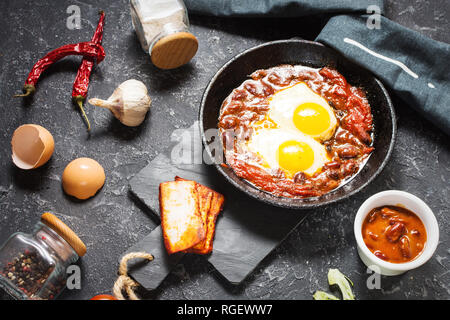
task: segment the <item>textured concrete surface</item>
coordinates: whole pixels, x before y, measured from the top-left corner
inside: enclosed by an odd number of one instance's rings
[[[71,226],[87,244],[88,254],[79,262],[83,276],[81,290],[65,290],[61,299],[87,299],[98,293],[109,293],[116,277],[119,255],[156,227],[151,214],[129,194],[128,181],[170,144],[170,132],[178,128],[187,128],[196,120],[199,103],[205,86],[218,68],[234,55],[250,47],[267,41],[298,36],[313,40],[327,18],[286,19],[282,20],[226,19],[191,17],[192,31],[200,40],[199,51],[191,63],[177,70],[161,71],[152,66],[148,56],[141,49],[132,28],[127,0],[42,1],[6,0],[0,2],[0,70],[1,131],[0,142],[0,243],[15,231],[30,231],[43,211],[53,212]],[[310,299],[316,289],[328,290],[326,276],[328,268],[338,268],[354,281],[357,299],[450,299],[449,199],[450,153],[449,138],[409,108],[407,104],[394,98],[399,128],[397,143],[391,160],[381,175],[364,191],[340,203],[309,212],[305,220],[257,269],[242,285],[236,287],[226,283],[203,259],[195,258],[183,261],[156,292],[145,293],[148,298],[173,299]],[[418,195],[434,210],[440,227],[441,237],[437,252],[429,262],[421,268],[396,277],[382,277],[381,289],[369,290],[365,284],[369,275],[357,255],[353,233],[353,219],[360,204],[369,196],[384,189],[402,189]],[[13,94],[19,92],[32,65],[45,53],[61,45],[90,39],[97,23],[99,8],[107,13],[104,41],[107,57],[91,77],[90,97],[108,97],[119,83],[133,77],[146,82],[153,100],[152,109],[143,125],[137,128],[123,127],[107,110],[86,106],[93,127],[89,137],[79,113],[71,103],[71,88],[81,58],[66,59],[49,69],[39,83],[37,92],[30,103],[11,98]],[[402,1],[388,1],[386,17],[440,41],[450,42],[449,1]],[[15,168],[10,159],[10,141],[13,131],[23,123],[35,123],[46,127],[55,137],[55,152],[48,165],[33,171],[23,171]],[[104,166],[108,178],[104,187],[94,198],[81,202],[67,196],[62,192],[60,176],[68,162],[82,156],[92,157]],[[82,27],[79,31],[66,28],[67,7],[74,4],[81,8]]]

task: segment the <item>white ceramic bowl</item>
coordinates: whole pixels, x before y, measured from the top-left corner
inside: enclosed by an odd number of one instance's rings
[[[422,265],[430,259],[435,251],[439,240],[439,230],[436,218],[430,208],[419,198],[407,192],[395,190],[388,190],[376,194],[367,199],[360,207],[356,215],[354,223],[354,232],[357,244],[358,253],[365,265],[375,271],[381,274],[390,276],[397,275],[416,268]],[[427,234],[427,240],[424,248],[420,255],[410,262],[400,263],[391,263],[383,260],[377,257],[369,250],[364,242],[362,235],[362,224],[368,213],[373,209],[377,207],[385,206],[386,205],[400,205],[413,212],[421,219],[425,227]]]

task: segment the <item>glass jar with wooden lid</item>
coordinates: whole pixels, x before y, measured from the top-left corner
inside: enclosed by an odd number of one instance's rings
[[[78,236],[65,224],[51,213],[44,213],[41,217],[41,221],[36,224],[32,233],[28,234],[20,232],[15,233],[0,247],[0,287],[15,299],[28,300],[55,299],[66,286],[67,276],[67,268],[75,262],[86,253],[86,246]]]
[[[182,0],[130,0],[132,22],[138,38],[144,51],[149,53],[153,64],[161,69],[171,69],[179,67],[190,61],[196,53],[198,48],[198,40],[193,34],[189,32],[189,21],[186,8]]]

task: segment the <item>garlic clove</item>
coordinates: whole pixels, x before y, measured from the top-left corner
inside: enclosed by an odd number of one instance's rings
[[[125,125],[134,127],[139,125],[143,122],[151,104],[151,99],[145,84],[140,81],[133,79],[131,79],[124,82],[117,87],[111,96],[106,100],[94,98],[89,100],[89,103],[93,105],[109,109],[118,120]]]
[[[26,170],[37,168],[45,164],[51,157],[54,151],[54,138],[48,130],[41,126],[33,124],[25,124],[16,129],[11,140],[12,152],[12,160],[15,165],[20,168]]]

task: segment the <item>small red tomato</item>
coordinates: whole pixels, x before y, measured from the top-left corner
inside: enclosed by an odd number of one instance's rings
[[[118,299],[111,295],[97,295],[90,299],[91,300],[118,300]]]

